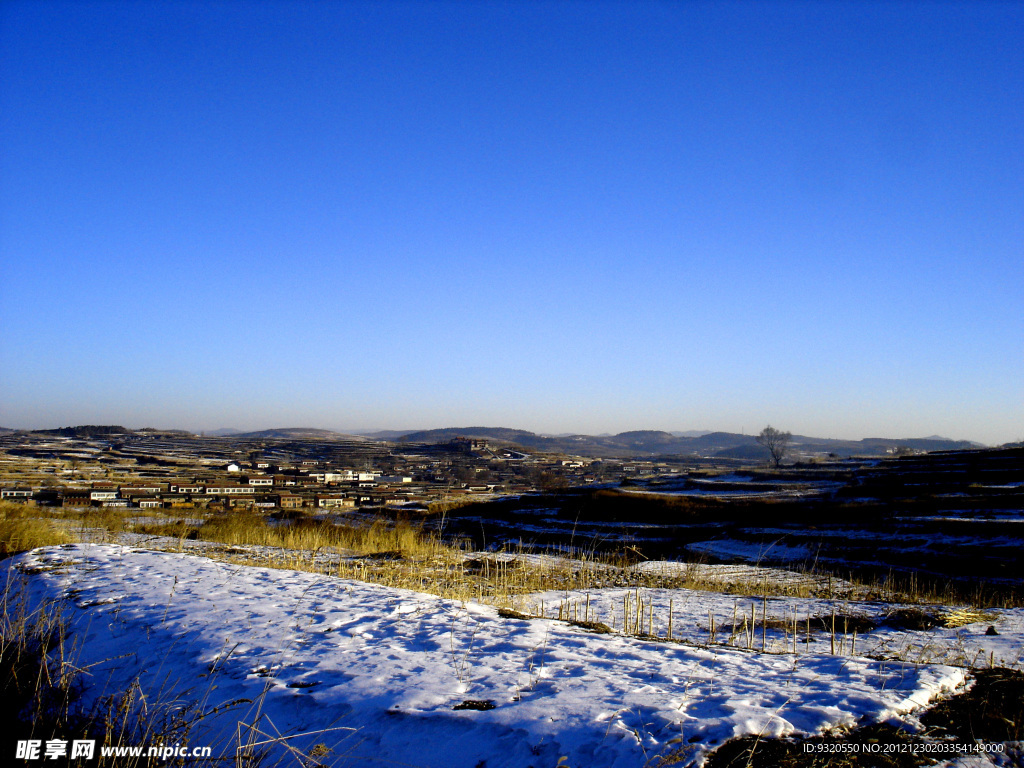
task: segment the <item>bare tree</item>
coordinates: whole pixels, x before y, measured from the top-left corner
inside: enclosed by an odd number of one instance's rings
[[[790,441],[792,436],[790,432],[783,432],[768,425],[754,438],[758,443],[768,449],[775,467],[779,467],[787,452]]]

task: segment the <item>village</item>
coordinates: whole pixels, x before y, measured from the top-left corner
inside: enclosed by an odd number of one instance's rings
[[[490,498],[622,480],[628,476],[645,477],[677,471],[681,465],[671,461],[627,461],[529,453],[476,439],[458,438],[442,444],[399,445],[370,440],[266,439],[259,440],[194,436],[183,433],[139,430],[101,436],[73,437],[14,431],[0,437],[0,499],[31,504],[71,508],[203,509],[211,511],[249,508],[265,512],[381,509],[425,510],[431,503]]]

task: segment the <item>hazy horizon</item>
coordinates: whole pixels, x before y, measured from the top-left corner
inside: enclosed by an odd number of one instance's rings
[[[11,427],[115,423],[176,428],[294,424],[375,424],[386,430],[416,424],[499,424],[546,433],[611,433],[697,424],[751,434],[768,423],[797,434],[845,437],[946,435],[993,445],[1024,439],[1024,3],[761,3],[129,2],[79,3],[14,0],[0,6],[0,423]]]

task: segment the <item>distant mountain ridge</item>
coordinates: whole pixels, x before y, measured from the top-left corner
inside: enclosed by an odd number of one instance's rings
[[[205,434],[210,437],[293,440],[312,439],[357,442],[378,442],[434,444],[446,443],[458,437],[486,440],[496,445],[518,446],[533,451],[570,454],[596,458],[635,458],[676,455],[688,455],[755,460],[766,458],[766,452],[753,435],[699,430],[676,432],[657,430],[632,430],[613,435],[594,435],[576,434],[542,435],[526,430],[501,427],[471,426],[405,432],[398,430],[381,430],[371,433],[355,434],[317,428],[278,428],[246,432],[230,428],[222,428]],[[886,456],[901,448],[923,451],[960,450],[986,447],[980,443],[964,440],[954,440],[936,435],[920,438],[894,438],[872,437],[859,440],[849,440],[792,435],[792,454],[806,453],[871,456]],[[81,425],[47,430],[34,430],[35,434],[74,437],[110,438],[141,432],[168,434],[190,434],[180,430],[129,429],[119,425]]]
[[[724,432],[695,433],[694,437],[656,430],[635,430],[612,435],[577,435],[543,436],[529,431],[510,428],[471,426],[417,431],[393,438],[396,442],[433,444],[449,442],[457,437],[487,440],[495,443],[512,444],[539,451],[574,454],[591,457],[619,458],[679,454],[694,454],[727,458],[759,459],[767,456],[766,450],[756,442],[755,436]],[[856,441],[793,435],[791,445],[794,451],[833,452],[844,455],[884,455],[899,447],[925,451],[965,449],[982,447],[976,443],[936,438],[867,438]]]
[[[573,438],[546,438],[529,431],[507,428],[481,427],[472,427],[435,429],[409,433],[398,437],[396,442],[437,443],[449,442],[457,437],[463,437],[492,440],[516,444],[526,447],[534,447],[539,448],[547,441],[558,441]]]

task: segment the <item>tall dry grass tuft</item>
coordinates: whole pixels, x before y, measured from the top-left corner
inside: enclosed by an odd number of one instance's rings
[[[354,554],[365,555],[388,553],[407,559],[434,557],[447,548],[434,535],[427,533],[419,526],[403,521],[392,523],[380,519],[367,526],[357,526],[304,517],[282,524],[277,525],[250,513],[230,513],[214,516],[196,529],[196,538],[232,545],[254,545],[290,550],[314,551],[323,549],[344,550]]]
[[[65,544],[75,540],[71,534],[56,525],[51,520],[39,518],[39,510],[35,507],[13,502],[1,502],[0,507],[0,558],[26,551],[42,546]]]

